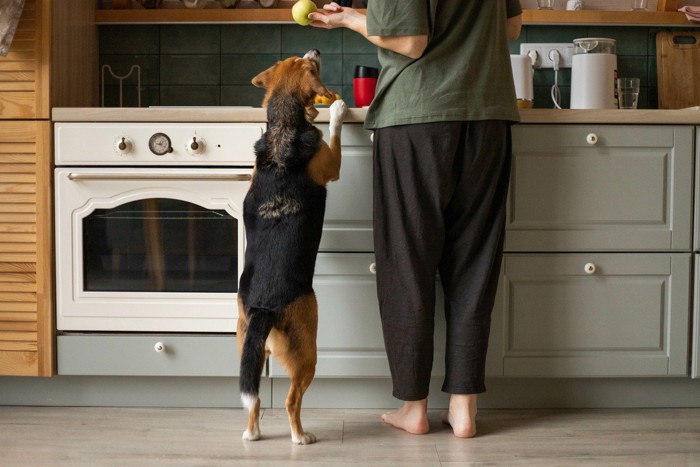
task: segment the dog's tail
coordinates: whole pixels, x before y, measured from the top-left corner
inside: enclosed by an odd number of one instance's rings
[[[239,382],[240,386],[241,399],[244,406],[250,410],[258,398],[261,376],[265,360],[265,343],[274,323],[276,315],[275,313],[265,309],[253,308],[248,313],[248,326],[242,351]]]

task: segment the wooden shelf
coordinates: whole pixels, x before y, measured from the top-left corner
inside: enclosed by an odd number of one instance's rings
[[[152,9],[96,10],[95,20],[96,24],[137,24],[162,23],[293,23],[289,8],[264,9],[260,8],[237,8],[235,9]],[[650,11],[646,12],[595,10],[568,11],[564,10],[524,10],[523,17],[524,24],[543,25],[604,25],[657,26],[700,26],[700,24],[688,21],[684,14],[675,11],[665,12]]]
[[[578,25],[602,25],[655,26],[700,26],[700,24],[690,22],[683,13],[675,11],[648,11],[644,12],[597,10],[579,10],[575,11],[559,10],[523,10],[523,24]]]
[[[110,24],[114,23],[127,24],[160,23],[268,23],[293,22],[289,8],[264,9],[260,8],[236,8],[232,9],[133,9],[111,10],[96,10],[95,20],[96,24]]]

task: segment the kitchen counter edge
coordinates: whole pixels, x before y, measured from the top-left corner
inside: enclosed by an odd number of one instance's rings
[[[52,113],[52,120],[56,122],[221,122],[239,123],[266,121],[266,108],[252,108],[234,109],[223,107],[201,108],[193,109],[181,107],[171,108],[53,108]],[[606,124],[679,124],[700,125],[700,108],[672,110],[645,109],[631,110],[577,110],[533,109],[521,110],[521,123],[566,124],[591,123]],[[368,109],[350,108],[344,122],[351,123],[363,123]],[[327,108],[321,108],[315,122],[322,123],[329,121],[329,112]]]

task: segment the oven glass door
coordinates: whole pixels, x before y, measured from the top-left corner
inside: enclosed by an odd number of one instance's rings
[[[250,181],[250,169],[125,169],[61,168],[56,171],[57,326],[59,330],[144,331],[175,332],[234,332],[237,316],[236,293],[245,249],[242,206]]]
[[[148,198],[129,202],[116,207],[97,209],[82,219],[82,248],[83,290],[93,292],[115,291],[124,292],[151,292],[236,293],[238,274],[238,220],[223,209],[207,209],[191,202],[169,198]]]

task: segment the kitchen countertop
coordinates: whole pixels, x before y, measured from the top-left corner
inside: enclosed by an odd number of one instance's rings
[[[262,108],[244,107],[156,107],[152,108],[54,108],[52,112],[52,120],[62,122],[78,121],[83,122],[117,121],[122,122],[260,122],[266,120],[266,110]],[[521,123],[562,123],[566,124],[583,123],[608,124],[679,124],[700,125],[700,108],[696,107],[688,109],[670,110],[640,109],[636,110],[577,110],[533,109],[521,110]],[[350,108],[345,121],[349,123],[362,123],[366,115],[366,109]],[[327,122],[329,118],[328,108],[320,108],[316,122],[320,123]]]

